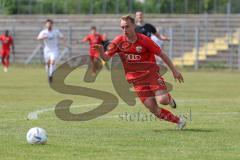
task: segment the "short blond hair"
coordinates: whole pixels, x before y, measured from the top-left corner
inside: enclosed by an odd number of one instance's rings
[[[123,16],[119,19],[126,21],[127,20],[131,20],[129,21],[133,24],[135,24],[135,19],[130,15],[126,15],[124,16]]]

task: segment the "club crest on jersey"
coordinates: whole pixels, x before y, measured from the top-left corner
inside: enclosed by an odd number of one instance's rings
[[[136,46],[136,49],[137,53],[141,53],[142,49],[142,46]]]

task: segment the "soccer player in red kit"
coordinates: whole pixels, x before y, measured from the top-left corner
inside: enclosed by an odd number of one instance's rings
[[[97,67],[97,62],[99,55],[99,53],[92,47],[96,44],[102,44],[102,43],[105,39],[106,38],[102,35],[98,33],[97,32],[96,27],[94,26],[92,26],[90,30],[90,34],[85,37],[82,39],[82,43],[89,42],[90,47],[89,49],[89,53],[92,66],[92,73],[95,74],[96,74],[96,72],[98,65]]]
[[[121,23],[120,23],[123,33],[123,34],[116,37],[109,46],[107,51],[105,53],[102,45],[95,45],[94,48],[100,53],[101,59],[108,60],[117,53],[120,57],[125,71],[125,76],[128,82],[133,84],[135,91],[142,102],[155,116],[161,119],[177,124],[177,129],[183,129],[186,124],[186,120],[182,117],[175,116],[174,114],[167,110],[163,108],[159,107],[158,103],[165,105],[171,105],[175,104],[174,100],[169,93],[166,92],[167,88],[163,78],[159,74],[159,68],[157,64],[156,65],[155,55],[161,57],[171,70],[174,78],[178,80],[180,83],[184,81],[181,74],[174,66],[163,50],[158,46],[148,37],[140,33],[136,33],[135,28],[134,18],[128,15],[121,18]]]
[[[9,31],[7,29],[4,34],[0,36],[0,40],[2,43],[2,48],[1,52],[2,60],[2,64],[4,68],[4,72],[7,72],[8,71],[10,55],[10,49],[11,51],[10,47],[12,47],[12,52],[14,55],[14,51],[13,38],[9,35]]]

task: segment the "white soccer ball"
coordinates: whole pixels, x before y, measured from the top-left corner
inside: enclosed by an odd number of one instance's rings
[[[47,140],[48,140],[48,136],[46,131],[44,129],[37,127],[33,127],[35,128],[31,128],[27,133],[26,138],[28,143],[31,144],[46,144]]]

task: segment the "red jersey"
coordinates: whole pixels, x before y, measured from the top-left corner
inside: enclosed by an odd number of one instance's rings
[[[13,40],[11,36],[8,36],[8,37],[4,35],[2,35],[0,36],[0,40],[2,43],[2,51],[5,52],[9,52],[10,51],[10,47],[13,43]]]
[[[99,53],[92,47],[96,44],[101,44],[103,41],[103,36],[97,33],[95,34],[90,34],[83,38],[84,43],[85,42],[88,41],[90,46],[89,50],[90,56],[99,57]]]
[[[107,52],[106,50],[105,54],[111,57],[115,54],[118,53],[122,61],[125,72],[126,78],[129,82],[133,82],[138,80],[142,80],[147,77],[151,77],[157,73],[158,73],[159,69],[158,65],[156,64],[155,55],[156,55],[160,56],[161,52],[161,48],[154,43],[150,38],[142,34],[136,32],[137,36],[137,40],[135,43],[131,43],[128,41],[126,36],[120,35],[115,38],[109,46]]]

